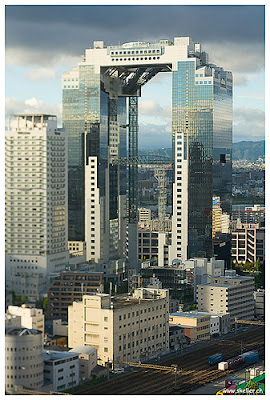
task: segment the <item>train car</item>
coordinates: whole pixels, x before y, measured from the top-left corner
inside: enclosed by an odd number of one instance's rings
[[[217,353],[213,355],[208,357],[208,363],[211,364],[217,364],[223,360],[223,354],[221,353]]]
[[[238,384],[236,385],[241,384],[239,383],[243,381],[244,380],[238,377],[229,377],[229,378],[225,380],[225,388],[227,388],[235,384]]]
[[[242,354],[243,357],[250,356],[248,355],[258,354],[258,351],[256,350],[253,350],[243,353]]]
[[[252,364],[256,363],[259,359],[259,354],[252,354],[245,356],[244,361],[247,364]]]
[[[232,369],[237,366],[243,363],[244,363],[244,357],[242,355],[238,355],[238,356],[232,358],[228,360],[227,361],[228,365],[228,369]]]
[[[218,369],[221,370],[227,370],[228,368],[228,362],[224,361],[226,362],[223,361],[219,363],[218,364]]]

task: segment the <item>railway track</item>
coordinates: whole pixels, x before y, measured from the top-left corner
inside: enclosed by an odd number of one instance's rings
[[[264,326],[251,331],[240,334],[233,337],[228,340],[219,341],[201,349],[177,356],[159,364],[169,366],[172,364],[178,364],[181,371],[176,374],[174,372],[158,370],[151,370],[144,368],[132,372],[121,377],[115,378],[97,386],[77,392],[75,394],[107,394],[111,395],[116,394],[183,394],[198,387],[215,380],[226,375],[231,374],[236,370],[224,371],[218,371],[216,365],[213,366],[208,364],[208,356],[215,353],[219,352],[223,353],[225,359],[240,353],[242,346],[245,352],[252,349],[257,349],[261,355],[264,354]]]

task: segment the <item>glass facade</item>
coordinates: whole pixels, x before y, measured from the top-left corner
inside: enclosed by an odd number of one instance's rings
[[[126,98],[110,99],[104,87],[102,73],[95,73],[95,67],[91,65],[79,65],[78,70],[78,89],[63,88],[63,125],[68,133],[68,176],[69,190],[68,195],[69,237],[69,241],[85,241],[85,188],[84,165],[88,163],[88,156],[97,156],[99,165],[98,170],[98,185],[100,196],[105,198],[106,188],[106,172],[109,168],[109,219],[114,220],[118,218],[118,194],[126,194],[126,167],[113,165],[109,162],[115,158],[126,157],[126,130],[124,126],[126,122]],[[105,219],[105,208],[103,214]],[[106,225],[104,220],[104,230]]]
[[[63,124],[68,133],[69,205],[69,241],[85,241],[85,186],[84,167],[88,162],[88,156],[98,156],[97,179],[100,199],[100,226],[104,233],[103,243],[110,241],[111,254],[117,255],[117,241],[121,230],[119,221],[126,206],[124,196],[127,192],[127,168],[114,161],[127,156],[126,115],[126,96],[129,97],[129,157],[137,156],[138,136],[138,97],[142,86],[160,71],[172,71],[172,137],[173,155],[178,158],[179,168],[175,183],[176,209],[177,247],[176,257],[185,257],[187,248],[187,257],[211,257],[213,253],[212,232],[212,196],[220,196],[222,212],[231,214],[232,163],[232,74],[207,62],[207,54],[201,51],[200,44],[192,42],[190,38],[176,37],[173,43],[165,40],[155,44],[138,42],[127,43],[122,46],[106,47],[102,41],[94,42],[94,48],[86,50],[84,61],[66,75],[68,81],[78,81],[75,87],[64,84],[63,95]],[[129,168],[129,222],[137,225],[137,166],[134,162]],[[159,57],[128,58],[128,54],[143,53],[147,48],[149,52],[159,52]],[[175,149],[175,138],[177,134],[181,145]],[[181,180],[185,176],[185,196]],[[182,210],[188,213],[182,218]]]
[[[213,195],[221,197],[221,205],[222,211],[231,215],[232,209],[232,114],[232,73],[215,68],[214,85],[214,95],[213,136]]]
[[[173,155],[174,153],[174,138],[177,133],[183,134],[183,154],[179,155],[184,160],[188,160],[188,257],[209,257],[213,256],[212,243],[212,200],[213,194],[221,197],[221,203],[227,213],[231,210],[231,159],[232,137],[232,95],[231,74],[216,67],[214,78],[212,68],[204,67],[204,74],[196,74],[196,59],[188,61],[178,62],[178,71],[173,71],[172,88],[172,115]],[[204,77],[203,81],[195,80],[196,76]]]

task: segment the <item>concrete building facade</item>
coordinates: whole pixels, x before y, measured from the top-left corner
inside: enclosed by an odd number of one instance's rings
[[[264,227],[265,225],[265,207],[264,207],[260,205],[255,205],[253,206],[248,206],[241,208],[238,206],[239,210],[233,210],[232,213],[232,219],[236,221],[240,218],[241,223],[246,224],[259,224],[259,227]]]
[[[238,263],[243,263],[247,262],[256,264],[258,258],[262,264],[265,259],[265,228],[260,228],[258,224],[242,224],[238,219],[236,227],[232,232],[232,259]]]
[[[225,276],[216,277],[211,279],[211,283],[199,285],[197,287],[197,298],[198,310],[202,312],[207,312],[221,314],[230,314],[231,325],[233,325],[235,318],[249,320],[254,320],[254,300],[253,296],[254,282],[254,277],[240,276],[236,275],[235,271],[231,270],[225,272]]]
[[[78,346],[68,351],[70,352],[79,354],[79,362],[80,374],[79,372],[80,381],[82,382],[86,380],[90,380],[92,377],[92,373],[93,369],[97,366],[97,350],[95,347],[87,346]]]
[[[52,335],[55,336],[64,336],[68,337],[68,326],[67,322],[60,320],[62,319],[56,319],[58,320],[53,320],[53,326]]]
[[[138,207],[139,218],[139,222],[145,222],[143,221],[147,222],[151,220],[151,209],[142,207],[140,207],[139,209]]]
[[[60,272],[68,261],[67,236],[67,136],[64,130],[57,128],[56,115],[34,114],[32,115],[20,115],[10,116],[8,128],[5,135],[6,167],[6,189],[5,193],[6,221],[5,239],[6,243],[6,284],[7,290],[13,290],[17,295],[26,296],[34,302],[47,292],[48,282],[48,277],[51,273]]]
[[[83,303],[74,303],[69,308],[69,347],[84,345],[96,347],[98,352],[99,364],[106,365],[121,366],[124,361],[137,361],[148,358],[154,354],[160,354],[168,351],[169,345],[169,292],[165,289],[157,289],[139,288],[134,291],[133,297],[127,296],[112,298],[106,294],[100,294],[93,296],[83,296]]]
[[[210,340],[210,318],[209,314],[200,313],[196,312],[176,312],[178,313],[173,313],[169,315],[170,324],[178,325],[184,328],[185,336],[189,339],[190,343],[192,343],[203,340]]]
[[[12,316],[19,316],[21,319],[21,327],[23,327],[31,329],[35,329],[42,332],[44,338],[44,319],[43,310],[28,306],[24,304],[20,307],[16,306],[8,306],[8,310],[7,313]]]
[[[255,310],[255,316],[258,318],[263,318],[264,320],[265,314],[265,290],[263,289],[258,289],[258,290],[254,292]]]
[[[47,314],[49,319],[61,318],[62,320],[67,321],[68,315],[68,306],[72,304],[73,302],[82,300],[82,296],[85,294],[92,294],[102,292],[104,287],[104,273],[100,272],[76,271],[67,271],[61,272],[59,276],[52,282],[48,290],[48,297]]]
[[[15,391],[15,386],[22,386],[33,390],[39,388],[43,385],[43,349],[42,332],[38,330],[19,327],[11,327],[6,329],[5,336],[5,390],[9,393]]]
[[[170,323],[169,327],[169,331],[170,349],[173,350],[180,350],[186,347],[187,343],[184,330],[184,329],[185,328],[178,325],[171,325]]]
[[[43,350],[44,364],[44,383],[47,387],[53,391],[57,392],[61,392],[67,389],[71,389],[79,384],[79,354],[67,352],[47,350]]]

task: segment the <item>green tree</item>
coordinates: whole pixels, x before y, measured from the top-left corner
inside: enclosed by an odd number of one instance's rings
[[[43,310],[45,311],[47,309],[48,299],[49,298],[45,297],[41,299],[41,305]]]

